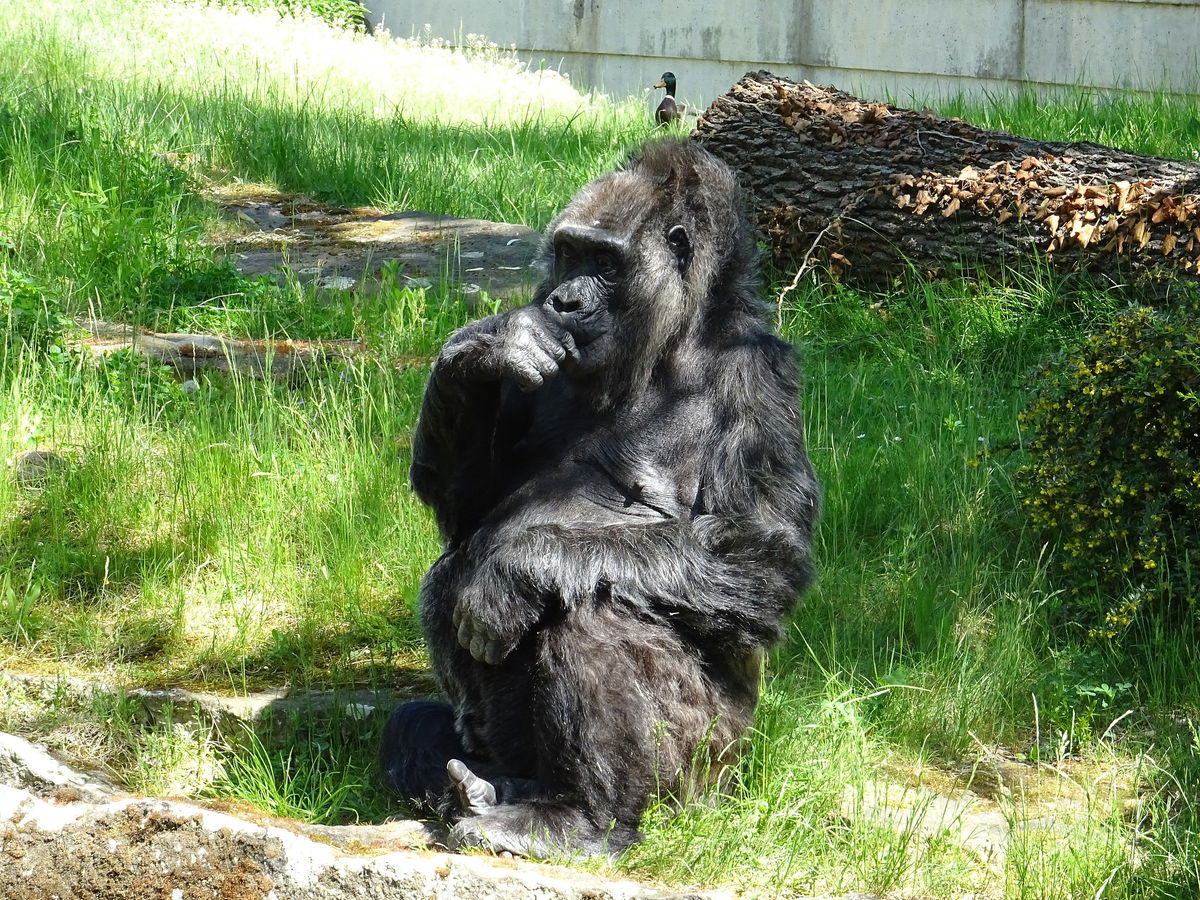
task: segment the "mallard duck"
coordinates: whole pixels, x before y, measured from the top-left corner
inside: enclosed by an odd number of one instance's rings
[[[665,72],[661,77],[660,81],[655,84],[653,88],[665,88],[666,95],[655,111],[655,120],[660,125],[664,125],[681,120],[684,115],[684,105],[676,103],[675,96],[677,82],[676,77],[672,72]]]

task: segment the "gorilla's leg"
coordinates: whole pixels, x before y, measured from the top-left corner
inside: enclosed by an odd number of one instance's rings
[[[455,729],[453,708],[445,701],[425,700],[412,700],[397,706],[387,721],[380,744],[379,764],[383,785],[396,796],[411,802],[424,811],[438,811],[451,785],[446,770],[448,761],[466,755]]]
[[[715,673],[670,627],[654,625],[607,597],[602,603],[574,610],[538,634],[536,676],[531,687],[538,775],[532,798],[511,803],[473,802],[451,834],[452,847],[474,846],[532,856],[574,852],[616,853],[637,840],[639,820],[653,794],[674,791],[695,779],[707,786],[748,724],[753,711],[757,679],[731,682],[728,672]],[[451,779],[461,795],[488,798],[469,766],[452,767]]]
[[[473,815],[499,803],[512,803],[532,796],[536,789],[533,780],[511,776],[493,761],[469,754],[463,746],[455,727],[455,712],[449,703],[436,700],[414,700],[403,703],[394,710],[385,726],[380,746],[379,761],[382,784],[396,796],[410,802],[420,811],[455,819],[463,815]],[[454,763],[473,778],[469,786],[452,776]]]

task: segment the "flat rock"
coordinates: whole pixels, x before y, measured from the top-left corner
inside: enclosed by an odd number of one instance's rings
[[[905,784],[882,780],[844,786],[839,812],[846,821],[866,820],[899,833],[915,835],[927,840],[943,836],[977,856],[983,864],[1002,870],[1011,845],[1032,839],[1068,839],[1072,823],[1088,818],[1105,819],[1111,812],[1106,806],[1092,804],[1085,790],[1058,767],[989,757],[955,779],[947,779],[938,791],[925,784]]]
[[[46,801],[21,788],[0,784],[0,895],[9,900],[44,900],[49,897],[256,898],[279,900],[341,900],[491,898],[498,900],[535,897],[545,900],[650,900],[684,896],[624,880],[612,880],[566,868],[480,856],[464,856],[406,849],[404,836],[379,844],[377,830],[349,852],[356,826],[341,826],[339,840],[329,840],[328,832],[274,821],[264,824],[180,801],[127,798],[98,803]],[[698,898],[727,898],[725,892],[705,892],[685,895]]]
[[[211,804],[130,796],[98,777],[73,770],[30,741],[0,732],[0,896],[8,900],[46,900],[53,897],[125,898],[275,900],[477,900],[518,900],[731,900],[735,895],[726,890],[675,891],[630,880],[516,859],[433,851],[436,834],[420,821],[395,821],[366,825],[322,826],[271,817],[254,810],[235,814]],[[855,893],[839,900],[875,900]]]
[[[469,301],[482,292],[498,299],[529,294],[542,275],[539,263],[541,233],[521,225],[411,211],[388,213],[369,207],[350,208],[329,206],[302,196],[285,194],[250,185],[213,186],[207,194],[225,210],[229,228],[214,243],[238,270],[248,276],[293,276],[326,289],[348,289],[364,281],[392,279],[400,286],[427,287],[444,280],[461,291]]]
[[[238,695],[226,695],[175,688],[123,688],[98,680],[0,671],[0,681],[18,685],[29,694],[46,698],[65,695],[84,705],[98,694],[110,697],[120,697],[135,707],[138,720],[145,725],[186,722],[197,718],[227,737],[236,738],[245,727],[260,728],[280,725],[294,718],[325,718],[335,714],[354,720],[376,715],[385,715],[401,700],[411,696],[366,689],[332,692],[274,688]]]
[[[114,798],[121,793],[120,789],[103,776],[81,772],[68,766],[41,747],[18,736],[0,732],[0,783],[25,790],[37,796],[100,802]]]
[[[974,853],[985,863],[1001,866],[1007,853],[1011,830],[1009,819],[998,807],[967,792],[962,792],[955,796],[945,796],[923,789],[901,785],[867,783],[861,787],[846,785],[840,811],[843,817],[850,821],[864,819],[897,832],[918,835],[928,839],[944,834],[965,849]]]
[[[79,323],[84,334],[79,345],[98,356],[127,349],[171,366],[184,378],[192,378],[205,371],[232,372],[254,378],[272,378],[285,381],[294,380],[327,363],[351,359],[362,352],[363,346],[356,340],[316,341],[285,340],[281,341],[243,340],[203,334],[161,333],[91,318]]]

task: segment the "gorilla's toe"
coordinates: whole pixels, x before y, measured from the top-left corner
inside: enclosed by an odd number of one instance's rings
[[[494,785],[476,775],[459,759],[450,759],[447,764],[447,772],[463,813],[468,816],[480,816],[497,805],[497,795]]]

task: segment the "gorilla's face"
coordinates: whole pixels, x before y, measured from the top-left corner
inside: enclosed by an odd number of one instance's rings
[[[555,231],[552,239],[553,259],[552,287],[541,303],[547,318],[570,334],[578,354],[575,360],[577,370],[584,373],[592,372],[604,366],[614,355],[617,320],[620,316],[628,249],[623,240],[600,228],[563,222]]]
[[[632,370],[652,366],[659,351],[695,313],[684,296],[682,278],[691,261],[692,247],[686,228],[676,223],[664,228],[658,222],[634,231],[635,222],[621,221],[622,202],[644,186],[630,176],[618,176],[603,183],[608,204],[594,198],[579,209],[570,209],[551,231],[552,271],[540,294],[542,310],[549,321],[570,334],[576,351],[570,355],[575,373],[585,375],[610,367],[609,380],[632,377]]]

